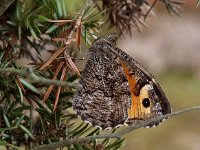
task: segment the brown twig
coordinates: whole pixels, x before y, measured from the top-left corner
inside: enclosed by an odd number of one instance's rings
[[[91,136],[80,138],[69,139],[53,143],[47,145],[43,145],[38,147],[36,147],[30,150],[43,150],[56,149],[56,148],[65,146],[70,144],[81,143],[86,143],[92,140],[98,139],[111,138],[115,138],[119,139],[124,135],[130,132],[139,128],[147,126],[152,123],[156,121],[156,122],[170,117],[178,115],[195,110],[196,110],[200,109],[200,106],[196,106],[191,108],[185,109],[178,111],[162,116],[157,117],[152,119],[150,119],[146,121],[142,121],[137,124],[133,126],[131,126],[121,131],[115,133],[99,135]]]
[[[66,87],[70,87],[74,88],[78,86],[79,84],[68,82],[57,80],[45,79],[47,78],[40,77],[35,74],[31,68],[23,69],[7,68],[0,68],[0,72],[5,73],[10,73],[20,75],[32,80],[32,82],[36,82],[46,85],[52,85],[65,87],[68,86]]]

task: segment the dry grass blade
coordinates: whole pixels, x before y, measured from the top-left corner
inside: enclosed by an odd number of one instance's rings
[[[43,103],[45,103],[48,98],[50,94],[53,89],[54,86],[52,85],[50,85],[47,90],[45,94],[43,99]]]
[[[50,85],[47,90],[44,96],[43,100],[44,104],[45,102],[49,96],[51,92],[53,89],[54,85]],[[58,66],[58,68],[57,68],[53,77],[53,80],[55,80],[60,70],[64,64],[64,62],[61,62]]]
[[[82,22],[82,16],[79,16],[79,17],[75,24],[75,28],[77,29],[76,36],[76,40],[78,48],[80,45],[81,32]]]
[[[55,111],[55,109],[56,109],[59,98],[59,97],[61,90],[62,87],[60,86],[58,86],[58,89],[56,93],[56,98],[54,104],[53,110]],[[64,67],[62,71],[62,72],[61,76],[60,81],[63,81],[66,77],[67,67]]]
[[[76,37],[77,46],[80,47],[81,33],[81,25],[77,28]]]
[[[62,87],[59,86],[56,93],[56,98],[54,104],[53,110],[54,112],[57,107],[57,103],[58,103],[61,90]]]
[[[63,46],[57,50],[45,63],[44,61],[44,65],[43,63],[39,69],[40,70],[42,70],[55,60],[66,48],[66,46]]]
[[[66,61],[66,63],[70,69],[72,69],[80,78],[80,73],[78,69],[74,63],[71,58],[66,52],[65,50],[64,55],[64,57]]]

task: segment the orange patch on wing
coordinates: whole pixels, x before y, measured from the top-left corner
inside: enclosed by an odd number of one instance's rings
[[[129,69],[127,68],[126,64],[122,63],[121,65],[122,65],[124,72],[129,83],[129,86],[131,94],[131,106],[128,110],[128,117],[129,119],[133,118],[131,119],[136,118],[140,118],[141,110],[140,96],[141,95],[137,96],[133,93],[137,93],[135,86],[137,82],[133,77],[133,75],[130,75]]]

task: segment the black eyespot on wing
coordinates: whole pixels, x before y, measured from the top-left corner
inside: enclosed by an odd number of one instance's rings
[[[150,100],[148,98],[144,98],[142,102],[143,106],[146,108],[148,108],[150,105]]]

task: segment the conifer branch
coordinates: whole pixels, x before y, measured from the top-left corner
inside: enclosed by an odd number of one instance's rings
[[[121,131],[115,133],[99,135],[91,136],[80,138],[69,139],[57,142],[50,144],[39,146],[32,149],[30,150],[44,150],[55,149],[59,147],[63,147],[68,145],[71,144],[82,143],[86,143],[96,139],[113,138],[119,139],[125,135],[126,134],[134,130],[138,129],[142,127],[148,126],[150,124],[154,122],[160,121],[167,118],[182,114],[188,112],[200,109],[200,104],[199,106],[195,106],[190,108],[184,109],[177,111],[171,113],[163,116],[161,116],[144,121],[138,122],[138,124],[129,127]]]
[[[31,80],[33,81],[31,82],[37,82],[41,84],[48,85],[52,85],[66,87],[70,87],[74,88],[78,86],[80,84],[74,83],[63,81],[57,80],[47,79],[43,77],[41,77],[35,74],[31,68],[22,69],[8,68],[0,68],[1,75],[3,73],[8,73],[20,75],[25,77]]]

